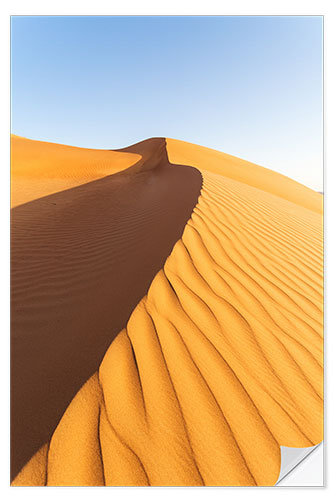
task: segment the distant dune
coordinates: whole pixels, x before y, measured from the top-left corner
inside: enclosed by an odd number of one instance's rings
[[[308,447],[321,442],[323,429],[322,196],[287,177],[231,156],[199,146],[170,139],[150,139],[119,151],[94,151],[12,137],[12,405],[12,476],[14,485],[275,485],[280,473],[280,446]]]
[[[139,161],[142,156],[134,153],[122,153],[114,151],[85,149],[57,144],[31,140],[12,135],[11,143],[12,182],[11,203],[12,207],[74,187],[125,170]]]

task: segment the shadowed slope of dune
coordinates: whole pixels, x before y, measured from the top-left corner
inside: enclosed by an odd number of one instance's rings
[[[117,333],[125,326],[131,312],[147,291],[154,276],[162,267],[174,244],[179,238],[198,198],[202,180],[200,173],[191,167],[171,166],[167,158],[164,139],[152,139],[131,148],[131,154],[124,151],[115,152],[118,160],[123,154],[122,167],[134,157],[139,159],[136,165],[122,172],[20,205],[12,210],[11,257],[11,315],[12,319],[11,368],[11,452],[13,476],[50,437],[66,408],[80,387],[97,369],[106,350]],[[59,171],[66,171],[70,178],[82,178],[72,151],[65,149]],[[109,152],[110,158],[104,157],[103,173],[119,168],[119,163],[113,164],[114,152]],[[33,196],[34,172],[31,179],[27,181],[27,191]],[[97,164],[92,163],[90,176],[96,175],[93,170]],[[15,148],[12,167],[15,171]],[[40,151],[40,144],[36,144],[37,155]],[[56,158],[61,157],[58,145]],[[56,145],[51,145],[50,157]]]
[[[288,193],[278,195],[274,186],[280,175],[268,171],[256,182],[257,169],[246,164],[247,171],[235,168],[234,162],[222,165],[222,173],[216,173],[218,162],[209,154],[205,165],[202,152],[200,159],[200,169],[203,179],[201,194],[181,236],[149,287],[148,292],[133,310],[129,320],[110,345],[99,368],[72,400],[51,439],[43,445],[14,481],[14,485],[274,485],[280,474],[280,446],[309,447],[322,441],[323,413],[322,264],[322,219],[316,197],[308,199],[308,189],[299,190],[296,199],[292,194],[292,181],[287,179]],[[174,141],[172,156],[180,161],[189,151],[190,145]]]

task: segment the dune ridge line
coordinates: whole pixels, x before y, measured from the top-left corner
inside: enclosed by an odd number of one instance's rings
[[[173,167],[168,161],[164,139],[157,138],[127,148],[132,152],[120,151],[97,151],[92,162],[92,152],[88,150],[90,165],[103,177],[68,189],[68,179],[82,183],[86,178],[86,150],[36,143],[29,141],[26,163],[23,167],[15,163],[15,153],[12,165],[12,186],[14,190],[17,176],[21,181],[24,167],[25,191],[30,199],[34,196],[35,172],[41,170],[49,171],[51,182],[56,169],[55,158],[60,161],[58,178],[64,183],[62,191],[41,197],[39,184],[36,199],[13,208],[11,220],[11,394],[12,472],[14,477],[20,469],[52,434],[66,408],[78,390],[97,369],[108,347],[116,335],[125,325],[133,309],[146,293],[155,274],[161,269],[175,242],[179,239],[197,201],[202,183],[201,173],[191,167]],[[45,165],[46,149],[50,148],[51,165]],[[107,156],[112,175],[107,175]],[[113,173],[120,165],[123,171]],[[32,173],[31,179],[26,175],[30,169]],[[79,176],[82,161],[83,176]],[[140,158],[133,166],[133,158]],[[25,141],[17,146],[26,147]],[[44,189],[50,190],[47,181]]]

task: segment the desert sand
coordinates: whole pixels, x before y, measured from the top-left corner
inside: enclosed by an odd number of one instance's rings
[[[12,342],[11,346],[12,390],[12,466],[14,475],[52,434],[61,416],[79,388],[97,370],[108,347],[115,336],[126,324],[133,309],[147,292],[154,275],[161,269],[174,244],[181,236],[185,225],[198,199],[202,182],[200,173],[191,167],[171,168],[167,159],[164,139],[155,139],[133,147],[137,153],[109,152],[110,173],[125,162],[116,163],[121,154],[132,164],[132,157],[140,158],[135,165],[124,171],[40,198],[39,184],[36,200],[15,207],[12,211],[12,263],[11,292]],[[34,157],[45,161],[45,145],[35,142]],[[81,179],[77,149],[71,178]],[[57,149],[57,158],[67,154],[68,148],[50,145],[50,156]],[[25,192],[32,198],[35,180],[33,175],[26,184]],[[20,177],[21,171],[13,161],[12,185],[15,192],[16,176]],[[64,169],[69,178],[71,161],[59,163],[59,177]],[[105,156],[101,160],[104,167],[96,170],[105,174]],[[37,169],[33,160],[33,174]]]
[[[12,213],[12,469],[15,485],[275,485],[280,473],[280,446],[307,447],[321,442],[323,430],[322,196],[284,176],[229,155],[172,139],[151,139],[119,151],[94,151],[14,138],[12,149],[12,184],[14,207]],[[56,152],[45,181],[39,176],[48,157],[47,149]],[[25,147],[31,154],[23,166],[16,163]],[[57,167],[56,154],[62,159]]]
[[[112,151],[111,155],[109,150],[96,150],[80,148],[45,142],[30,140],[19,136],[11,135],[11,172],[12,176],[11,203],[12,207],[52,194],[122,171],[135,164],[142,158],[139,154]],[[112,155],[112,161],[109,160]]]

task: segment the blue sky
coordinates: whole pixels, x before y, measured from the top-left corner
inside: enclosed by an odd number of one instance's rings
[[[92,148],[120,148],[147,138],[157,136],[171,137],[210,147],[254,162],[282,173],[317,190],[322,190],[322,17],[49,17],[11,17],[12,132],[28,138]]]

